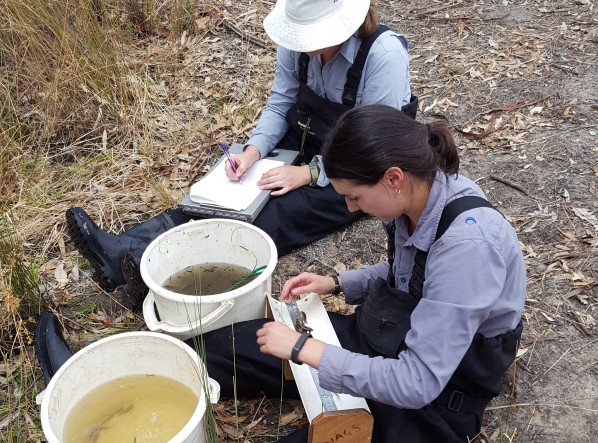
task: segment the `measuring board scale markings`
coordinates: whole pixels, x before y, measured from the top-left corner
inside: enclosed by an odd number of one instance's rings
[[[334,411],[338,409],[331,392],[321,387],[319,380],[319,371],[313,367],[309,367],[310,372],[322,404],[324,411]],[[296,302],[285,302],[289,314],[294,325],[303,324],[304,320],[298,307]]]
[[[281,301],[271,295],[267,296],[268,305],[271,318],[284,324],[292,329],[310,330],[313,338],[333,346],[342,347],[335,332],[327,312],[318,294],[313,293],[304,295],[292,303]],[[362,409],[369,414],[369,408],[365,399],[342,393],[335,393],[322,389],[319,382],[319,371],[306,364],[300,365],[289,362],[288,366],[297,385],[308,420],[312,423],[315,418],[324,414],[343,414],[347,411]]]
[[[342,393],[333,393],[321,387],[319,379],[319,371],[306,364],[297,364],[290,362],[285,369],[285,377],[289,376],[295,380],[307,417],[310,423],[308,441],[312,443],[318,443],[342,441],[346,443],[368,443],[372,442],[373,418],[365,399]],[[318,294],[310,293],[292,302],[282,302],[270,295],[267,296],[270,317],[293,329],[304,332],[310,332],[313,338],[333,346],[341,347],[340,343],[326,310]],[[286,373],[289,368],[292,374]]]

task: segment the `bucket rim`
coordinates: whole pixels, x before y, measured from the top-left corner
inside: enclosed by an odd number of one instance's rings
[[[277,249],[271,237],[263,230],[249,223],[237,220],[221,218],[210,218],[212,219],[193,220],[175,227],[163,233],[152,241],[146,248],[142,256],[140,267],[140,272],[145,284],[154,294],[159,293],[161,297],[170,301],[195,304],[197,300],[197,295],[180,294],[166,289],[149,276],[147,265],[148,256],[159,243],[166,237],[181,231],[189,229],[199,225],[213,223],[222,223],[229,224],[251,229],[261,235],[267,243],[272,253],[269,261],[266,267],[257,278],[246,284],[232,291],[217,294],[205,295],[201,295],[202,302],[207,303],[218,303],[232,298],[236,298],[254,290],[258,288],[272,275],[278,260],[278,254]]]

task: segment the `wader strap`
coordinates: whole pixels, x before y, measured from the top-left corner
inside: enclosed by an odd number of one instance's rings
[[[468,210],[481,207],[488,207],[493,209],[497,209],[489,202],[484,198],[476,196],[464,196],[457,199],[446,205],[441,216],[436,233],[435,241],[439,239],[446,231],[457,216]]]
[[[350,107],[354,107],[357,95],[357,91],[362,75],[363,68],[370,49],[373,43],[381,34],[390,29],[383,25],[379,25],[378,30],[362,41],[354,62],[347,72],[347,78],[342,96],[344,104]],[[307,84],[309,57],[306,53],[301,53],[299,59],[299,65],[298,74],[300,82]]]
[[[383,33],[390,29],[384,25],[379,25],[378,30],[363,40],[362,41],[354,62],[347,72],[347,78],[342,97],[344,104],[351,107],[355,105],[357,95],[357,91],[362,75],[363,70],[367,56],[374,41]]]
[[[391,220],[385,227],[387,235],[387,259],[389,263],[389,271],[387,279],[388,284],[395,289],[395,278],[393,270],[394,261],[395,243],[395,220]]]
[[[307,84],[307,73],[309,61],[309,57],[306,53],[302,52],[300,55],[299,60],[299,68],[298,73],[299,79],[301,83]]]
[[[482,197],[472,196],[465,196],[456,199],[444,207],[436,233],[435,240],[436,242],[445,232],[458,215],[468,210],[480,207],[487,207],[496,209],[492,204]],[[409,283],[409,293],[418,300],[423,296],[423,286],[425,278],[425,268],[428,252],[417,250],[414,261],[411,277]]]
[[[447,407],[450,411],[468,414],[482,415],[491,398],[476,398],[464,393],[461,391],[456,389],[452,389],[451,385],[448,385],[434,402],[438,404]]]

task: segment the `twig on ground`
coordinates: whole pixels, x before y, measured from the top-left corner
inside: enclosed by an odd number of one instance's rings
[[[536,380],[531,384],[534,385],[539,381],[560,362],[569,352],[572,348],[570,346],[550,367]]]
[[[564,65],[560,65],[552,63],[548,65],[551,66],[561,70],[567,73],[569,73],[578,76],[579,74],[577,71],[570,67]]]
[[[452,5],[447,5],[426,10],[425,11],[417,12],[416,15],[419,18],[426,18],[428,15],[439,12],[456,7],[457,6],[461,6],[458,4],[450,4]]]
[[[550,95],[546,95],[538,99],[529,101],[517,102],[513,104],[487,110],[481,113],[481,115],[492,113],[498,111],[510,111],[535,104],[543,101],[550,97]]]
[[[598,250],[593,250],[591,251],[582,252],[574,253],[567,253],[563,255],[555,254],[555,257],[560,258],[582,258],[589,257],[594,255],[598,255]]]
[[[598,409],[587,408],[578,406],[566,405],[562,404],[544,403],[515,403],[517,404],[502,405],[490,406],[485,409],[488,410],[496,410],[513,408],[520,407],[537,407],[539,406],[558,407],[576,409],[585,411],[594,412],[598,412]]]
[[[458,16],[460,17],[424,17],[427,21],[432,22],[432,21],[437,22],[448,22],[446,23],[455,22],[468,22],[474,19],[470,17]],[[498,21],[503,19],[509,16],[511,14],[507,14],[497,17],[476,17],[483,22],[494,21]]]
[[[236,26],[225,19],[222,19],[219,23],[239,36],[244,39],[246,39],[257,46],[265,49],[267,47],[266,43],[261,40],[251,36],[246,33],[242,31]]]
[[[519,191],[525,195],[528,195],[528,192],[526,191],[521,187],[520,186],[510,182],[508,180],[498,177],[494,175],[490,175],[489,178],[493,180],[501,183]]]

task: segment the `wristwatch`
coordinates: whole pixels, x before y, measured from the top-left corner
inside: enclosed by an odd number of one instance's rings
[[[308,184],[312,187],[317,187],[317,181],[319,176],[320,170],[319,166],[317,161],[313,161],[309,163],[309,164],[311,179],[310,183]]]
[[[308,332],[303,332],[293,347],[291,352],[291,356],[290,360],[294,363],[298,365],[300,365],[303,363],[298,361],[298,357],[299,353],[303,347],[307,339],[311,337],[311,334]]]

